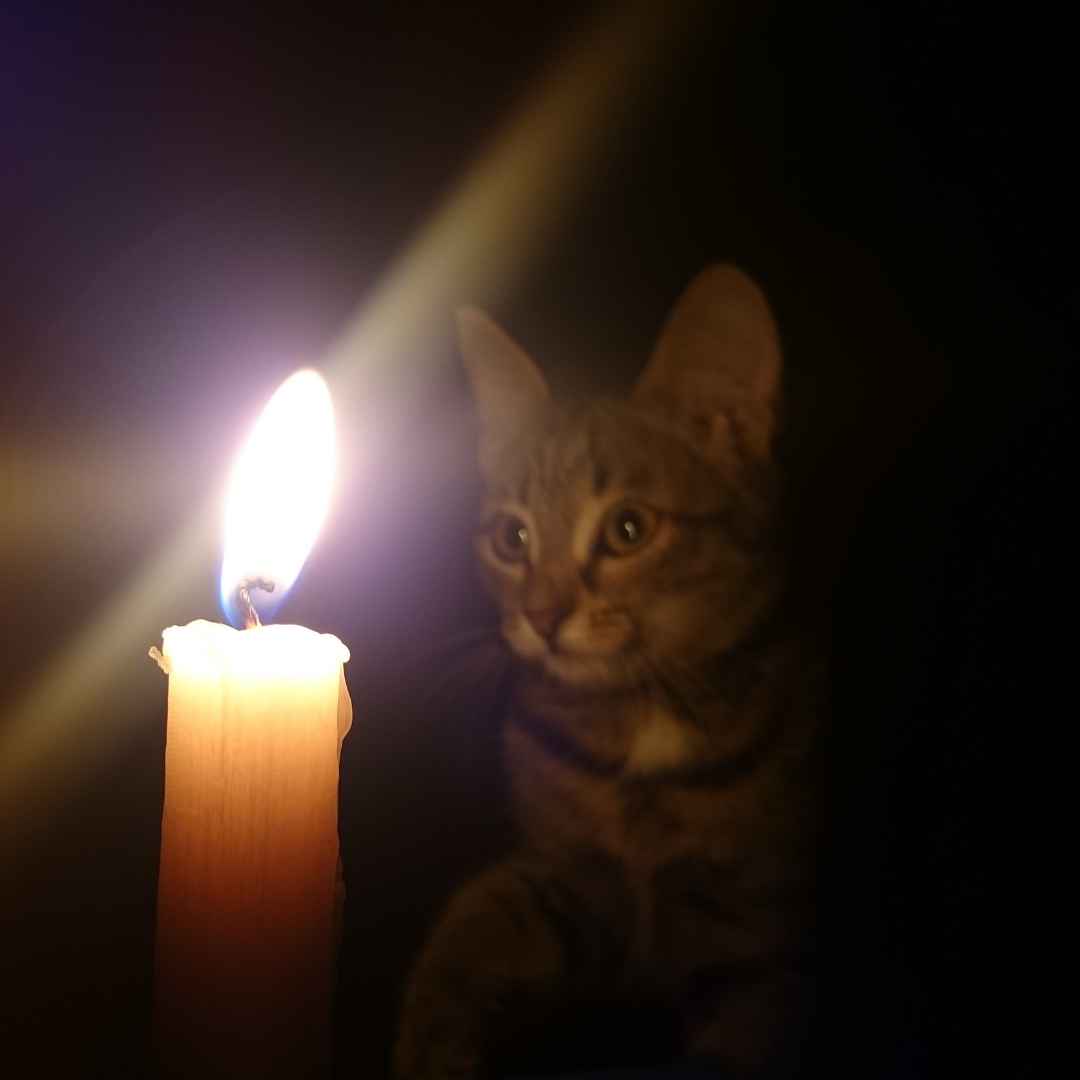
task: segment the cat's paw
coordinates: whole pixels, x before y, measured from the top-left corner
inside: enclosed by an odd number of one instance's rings
[[[415,1001],[403,1015],[394,1057],[394,1073],[396,1080],[472,1080],[476,1073],[479,1057],[475,1020],[457,1001],[442,1001],[441,1006],[427,1002],[428,1007],[417,1007]]]
[[[458,1048],[433,1045],[424,1040],[416,1041],[399,1040],[394,1055],[394,1080],[472,1080],[476,1073],[478,1058],[477,1053]]]

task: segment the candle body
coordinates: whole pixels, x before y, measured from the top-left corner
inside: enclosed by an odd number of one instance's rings
[[[330,1064],[338,848],[337,819],[338,750],[351,713],[341,668],[349,653],[338,639],[295,626],[267,626],[245,631],[202,621],[164,631],[164,661],[170,673],[165,788],[157,913],[154,984],[155,1070],[160,1077],[323,1077]]]

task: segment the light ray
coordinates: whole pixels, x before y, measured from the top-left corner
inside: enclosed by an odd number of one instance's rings
[[[587,25],[363,305],[321,365],[341,405],[391,381],[397,397],[430,375],[430,358],[444,355],[455,307],[463,302],[491,306],[515,289],[588,192],[631,125],[635,107],[670,83],[700,18],[716,5],[694,0],[616,0]],[[133,663],[148,663],[145,652],[184,608],[182,598],[202,591],[198,575],[207,573],[216,549],[220,508],[215,502],[184,532],[159,552],[129,586],[40,673],[0,722],[0,857],[33,834],[35,827],[153,705],[142,681],[129,678]]]
[[[6,855],[56,804],[73,782],[91,769],[146,710],[145,680],[131,676],[146,660],[147,644],[159,641],[163,627],[174,620],[201,574],[211,573],[220,529],[218,506],[203,514],[158,552],[117,598],[109,604],[25,690],[0,727],[0,856]]]

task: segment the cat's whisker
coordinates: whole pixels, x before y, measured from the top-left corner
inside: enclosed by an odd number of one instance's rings
[[[477,673],[465,704],[461,748],[466,761],[473,760],[485,737],[490,737],[494,730],[500,726],[505,704],[505,697],[514,667],[508,649],[496,647],[486,648],[484,658],[484,667]]]
[[[679,714],[699,728],[705,725],[684,683],[690,682],[698,690],[710,693],[711,687],[707,678],[696,666],[674,657],[653,657],[641,656],[638,660],[643,680],[660,700],[675,705]]]
[[[484,757],[483,747],[492,743],[502,715],[504,694],[511,665],[509,651],[497,628],[479,628],[437,643],[426,651],[427,657],[439,661],[436,672],[423,693],[408,711],[404,726],[408,729],[423,727],[434,728],[439,741],[448,748],[459,765],[471,766]]]
[[[501,636],[498,628],[494,626],[475,627],[431,642],[419,648],[417,655],[418,659],[439,658],[455,651],[463,652],[477,645],[496,640]]]
[[[413,720],[441,711],[438,707],[439,703],[453,700],[459,687],[465,683],[469,668],[475,666],[477,652],[487,644],[478,638],[468,649],[459,643],[454,651],[449,648],[443,649],[441,658],[434,648],[427,653],[427,659],[434,657],[442,661],[428,686],[410,711],[409,718]]]

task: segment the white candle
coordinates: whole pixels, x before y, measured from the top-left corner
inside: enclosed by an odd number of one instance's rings
[[[333,990],[335,897],[338,851],[337,816],[338,748],[352,715],[341,667],[349,652],[337,638],[287,624],[241,631],[219,624],[200,621],[165,630],[163,656],[170,673],[165,788],[158,901],[154,992],[156,1069],[159,1075],[191,1077],[314,1077],[324,1075],[330,1063],[330,1022]]]

